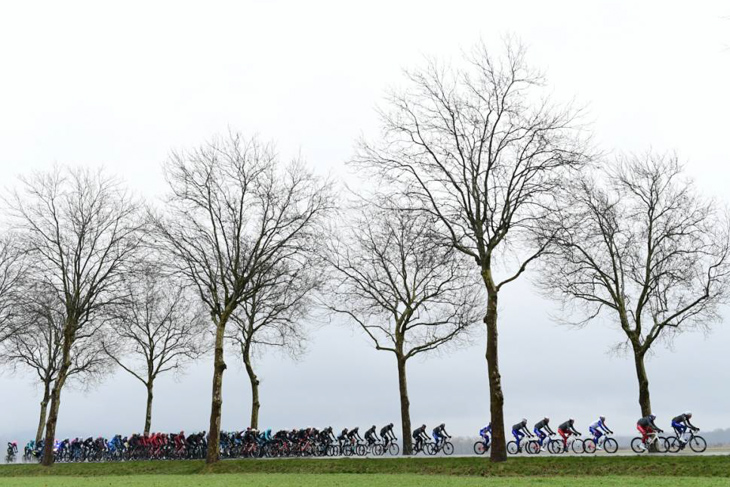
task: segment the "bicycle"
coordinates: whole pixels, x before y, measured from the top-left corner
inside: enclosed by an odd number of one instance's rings
[[[526,438],[522,438],[519,444],[514,440],[507,443],[507,452],[513,455],[521,453],[523,450],[527,451],[525,448],[526,444],[529,443],[529,438],[533,438],[532,435]]]
[[[491,445],[490,438],[486,437],[474,443],[473,449],[476,455],[482,455],[489,451]]]
[[[691,450],[696,453],[701,453],[705,451],[707,447],[706,441],[703,437],[693,434],[700,429],[698,428],[694,429],[690,428],[683,434],[681,439],[679,435],[667,438],[668,446],[668,451],[671,453],[676,453],[685,448],[685,446],[689,445]],[[686,439],[688,434],[690,439]]]
[[[597,443],[594,437],[583,439],[583,444],[585,452],[591,454],[596,452],[596,450],[601,449],[610,454],[616,453],[618,449],[618,442],[608,434],[602,434],[599,438]]]
[[[580,434],[572,434],[564,441],[556,440],[557,443],[559,443],[559,448],[557,453],[567,453],[569,450],[576,454],[581,454],[586,452],[583,440],[577,437],[582,435]]]
[[[373,453],[377,455],[382,456],[387,452],[390,456],[397,456],[400,451],[400,447],[396,442],[397,438],[393,439],[387,438],[384,443],[382,441],[373,445]]]
[[[631,440],[631,447],[634,452],[638,454],[650,451],[654,447],[658,453],[666,453],[668,450],[668,443],[667,438],[658,436],[662,430],[657,431],[653,431],[647,435],[647,441],[645,442],[642,437],[636,437]]]
[[[538,454],[545,450],[552,454],[558,454],[562,452],[563,446],[561,440],[553,438],[554,433],[544,437],[542,446],[541,446],[538,439],[530,439],[525,447],[528,454]]]
[[[441,442],[437,444],[429,441],[429,447],[428,454],[435,455],[441,451],[446,455],[452,455],[454,451],[454,447],[452,443],[448,439],[452,437],[448,437],[442,438]]]

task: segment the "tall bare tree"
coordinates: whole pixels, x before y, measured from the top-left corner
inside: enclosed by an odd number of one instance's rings
[[[260,401],[259,389],[260,381],[254,369],[252,360],[254,352],[272,348],[297,356],[302,352],[306,338],[304,327],[305,321],[311,314],[313,306],[312,294],[321,287],[322,282],[321,267],[315,248],[305,253],[303,248],[299,257],[275,265],[262,274],[255,276],[250,282],[250,292],[233,318],[237,326],[232,338],[237,345],[250,382],[252,402],[250,420],[250,428],[258,428]]]
[[[435,63],[408,75],[408,88],[390,95],[387,108],[380,113],[383,127],[382,141],[376,143],[362,142],[355,163],[405,187],[410,197],[418,200],[420,209],[436,218],[440,229],[456,249],[475,263],[487,295],[487,306],[484,318],[487,335],[486,359],[488,366],[491,418],[493,433],[492,461],[506,461],[506,450],[503,411],[504,401],[498,357],[498,306],[500,291],[523,274],[529,265],[544,252],[546,241],[532,247],[527,244],[534,228],[544,216],[554,211],[552,194],[560,189],[568,173],[584,165],[586,147],[577,126],[579,113],[571,108],[553,105],[542,90],[543,78],[526,64],[524,48],[508,42],[505,57],[495,58],[482,46],[476,48],[465,68],[443,68]]]
[[[103,313],[122,298],[120,283],[127,264],[139,246],[140,234],[139,206],[117,180],[100,171],[56,167],[52,172],[34,174],[22,180],[21,188],[15,192],[10,202],[18,238],[31,266],[27,276],[51,290],[63,313],[61,360],[57,376],[53,383],[42,464],[48,466],[54,462],[53,449],[62,391],[73,365],[73,357],[81,341],[96,335],[104,324]]]
[[[143,261],[134,273],[130,273],[125,284],[127,297],[126,302],[115,308],[109,322],[112,345],[103,342],[104,350],[116,364],[143,384],[147,392],[144,434],[150,433],[155,380],[162,374],[169,372],[180,372],[186,364],[199,358],[206,350],[204,332],[207,325],[202,307],[184,285],[163,275],[158,266]]]
[[[272,146],[253,140],[244,140],[239,134],[231,134],[226,138],[218,138],[194,150],[173,153],[165,167],[170,190],[165,216],[152,216],[161,248],[167,255],[170,266],[196,289],[210,314],[215,330],[213,379],[207,463],[219,461],[219,445],[222,399],[222,380],[226,365],[224,358],[224,342],[227,324],[242,303],[251,296],[252,280],[258,276],[264,276],[277,264],[294,258],[317,237],[316,227],[334,204],[329,183],[313,176],[299,160],[282,167]]]
[[[396,360],[400,397],[403,454],[412,454],[411,422],[406,369],[408,361],[417,355],[434,350],[461,338],[471,325],[479,321],[484,311],[478,304],[480,298],[478,281],[468,275],[463,259],[448,242],[444,242],[434,230],[437,220],[429,214],[400,210],[394,207],[384,209],[371,205],[360,210],[351,223],[333,243],[328,258],[333,271],[329,292],[325,299],[330,310],[348,317],[364,331],[376,349],[392,353]]]
[[[639,400],[642,416],[652,412],[645,360],[652,346],[688,330],[706,327],[720,319],[716,307],[727,300],[730,281],[730,223],[714,201],[701,197],[690,181],[684,178],[676,157],[649,153],[642,156],[619,157],[615,162],[607,162],[598,174],[581,178],[568,195],[570,205],[551,224],[557,231],[554,249],[545,259],[542,286],[546,292],[586,314],[577,324],[584,325],[603,317],[620,325],[626,339],[620,347],[632,351],[639,387]]]
[[[20,300],[14,303],[17,310],[15,317],[16,331],[0,348],[0,362],[11,366],[14,370],[18,368],[28,370],[35,374],[43,389],[39,418],[35,442],[39,443],[42,438],[45,427],[52,386],[60,371],[63,346],[63,311],[52,290],[40,287],[21,287],[22,295],[17,295]],[[72,364],[67,373],[70,383],[73,378],[77,385],[87,387],[105,374],[109,369],[109,361],[103,352],[99,334],[78,338],[71,357]]]
[[[16,330],[14,325],[18,322],[15,318],[15,312],[17,309],[14,304],[18,297],[18,289],[21,280],[26,271],[25,259],[23,257],[22,249],[15,245],[13,235],[6,235],[0,238],[0,344],[6,339],[14,334]]]

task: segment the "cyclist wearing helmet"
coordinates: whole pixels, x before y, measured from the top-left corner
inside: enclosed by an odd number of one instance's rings
[[[491,422],[489,424],[481,429],[480,428],[479,434],[483,441],[486,447],[487,446],[488,446],[490,442],[490,435],[492,431],[492,427]]]
[[[545,438],[549,435],[556,434],[552,430],[549,425],[549,418],[545,416],[542,420],[535,424],[534,429],[534,433],[537,435],[539,444],[542,450],[544,450],[543,442]]]
[[[443,423],[438,426],[432,430],[432,434],[436,444],[438,448],[441,442],[444,438],[451,438],[445,430],[445,423]]]
[[[605,423],[605,416],[601,415],[598,420],[593,423],[589,425],[589,432],[594,436],[594,440],[597,449],[601,449],[598,442],[599,438],[604,434],[613,434],[613,432],[609,429]]]
[[[574,419],[570,418],[569,420],[559,425],[558,432],[563,439],[564,451],[567,451],[567,440],[571,435],[575,435],[579,436],[582,435],[578,431],[574,429]]]
[[[359,434],[359,427],[356,426],[355,428],[351,429],[347,435],[348,438],[353,445],[359,442],[363,441],[363,439]]]
[[[373,445],[378,439],[376,432],[376,426],[372,424],[372,427],[366,431],[364,437],[366,441],[367,439],[368,445]]]
[[[381,438],[384,440],[386,445],[393,441],[397,440],[392,430],[394,426],[393,423],[391,423],[381,428],[380,433]]]
[[[526,427],[527,423],[527,419],[523,418],[521,422],[513,425],[512,429],[512,433],[515,438],[517,444],[518,450],[520,445],[520,441],[526,434],[529,438],[533,436]]]
[[[340,434],[337,438],[338,442],[340,443],[340,447],[342,447],[348,440],[348,432],[349,434],[348,428],[344,428]]]
[[[682,444],[682,448],[684,447],[687,441],[684,437],[684,433],[685,433],[688,427],[693,431],[697,431],[700,429],[691,424],[690,419],[692,416],[692,411],[688,411],[672,419],[671,425],[675,431]]]
[[[428,437],[425,432],[426,428],[425,424],[413,431],[412,436],[416,442],[414,448],[415,452],[422,450],[424,441],[428,441]]]
[[[642,440],[645,444],[649,434],[655,431],[660,433],[664,431],[659,428],[654,423],[656,416],[651,414],[647,416],[640,419],[637,423],[637,427],[638,431],[642,434]]]

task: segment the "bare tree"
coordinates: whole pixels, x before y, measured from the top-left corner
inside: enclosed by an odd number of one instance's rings
[[[558,234],[554,249],[543,262],[542,286],[547,293],[562,300],[566,306],[576,307],[586,315],[576,324],[585,325],[603,316],[619,324],[626,336],[620,348],[632,350],[639,387],[639,400],[642,416],[652,412],[645,360],[653,345],[688,330],[707,327],[720,319],[716,308],[727,299],[730,274],[730,224],[714,202],[701,197],[691,183],[682,177],[682,169],[675,156],[648,154],[643,156],[622,157],[613,163],[606,163],[598,175],[585,177],[576,182],[568,196],[570,205],[551,222]]]
[[[159,375],[169,372],[180,372],[186,364],[199,358],[207,350],[203,334],[207,325],[202,308],[190,294],[185,286],[163,275],[158,267],[150,263],[142,262],[137,270],[129,275],[126,284],[127,301],[114,309],[110,321],[110,333],[107,337],[112,343],[103,342],[104,350],[116,364],[143,384],[147,392],[144,434],[150,433],[151,424],[154,384]]]
[[[227,324],[242,303],[251,296],[251,281],[258,276],[264,276],[278,263],[293,259],[316,238],[316,227],[333,205],[329,182],[318,180],[298,160],[282,168],[272,146],[253,140],[244,140],[240,135],[232,134],[226,139],[215,139],[195,150],[174,153],[166,164],[166,175],[171,191],[166,204],[167,216],[153,216],[153,222],[158,232],[161,249],[167,254],[170,266],[196,289],[210,314],[215,329],[214,366],[207,463],[218,462],[222,396],[222,380],[226,364],[224,358],[224,342]]]
[[[264,274],[257,275],[250,282],[250,292],[233,317],[237,326],[232,338],[237,345],[251,385],[252,403],[250,419],[250,428],[258,428],[260,404],[259,387],[260,381],[253,367],[252,356],[257,351],[261,353],[268,348],[278,349],[296,357],[302,352],[306,338],[304,331],[304,322],[311,314],[313,306],[312,295],[322,284],[321,269],[313,248],[310,252],[302,252],[299,259],[290,259],[275,265]]]
[[[15,192],[10,202],[21,247],[27,255],[30,265],[29,278],[51,290],[62,311],[62,345],[60,366],[52,387],[50,408],[46,428],[46,438],[42,464],[48,466],[54,462],[53,448],[62,390],[73,367],[73,358],[81,342],[96,335],[104,324],[103,314],[110,306],[116,304],[121,296],[120,281],[128,263],[138,247],[140,223],[138,217],[138,205],[116,179],[108,177],[104,173],[81,169],[57,168],[48,173],[36,173],[22,180],[22,188]]]
[[[425,69],[410,73],[408,88],[389,97],[388,109],[381,112],[383,128],[382,142],[374,144],[362,142],[354,163],[406,188],[410,197],[419,201],[419,208],[436,218],[440,229],[456,249],[475,262],[487,294],[487,308],[484,318],[487,334],[486,358],[489,376],[491,420],[493,431],[492,461],[506,461],[503,409],[504,400],[498,361],[498,296],[504,286],[518,279],[543,252],[547,241],[533,247],[527,245],[533,230],[545,215],[554,211],[552,194],[562,187],[567,173],[584,165],[586,147],[576,127],[579,113],[571,108],[552,105],[542,92],[543,78],[528,68],[523,48],[508,42],[504,59],[493,58],[483,46],[476,49],[465,69],[446,69],[432,63]]]
[[[11,366],[14,370],[19,367],[33,372],[43,387],[38,426],[34,442],[39,443],[43,436],[51,393],[51,388],[60,371],[62,358],[64,313],[52,290],[41,287],[22,287],[22,301],[15,301],[15,307],[19,310],[15,315],[16,331],[4,344],[0,358],[0,362]],[[77,385],[87,387],[105,374],[109,368],[109,362],[102,350],[100,336],[92,336],[80,338],[72,350],[71,359],[72,364],[67,373],[69,380],[74,379]]]
[[[378,208],[372,205],[361,210],[341,236],[333,240],[332,248],[328,255],[333,272],[327,306],[330,310],[346,316],[357,324],[369,338],[376,349],[392,353],[396,359],[399,387],[403,447],[403,454],[412,454],[411,422],[406,369],[408,361],[417,355],[434,350],[460,338],[484,313],[477,303],[480,299],[478,282],[469,278],[462,258],[448,242],[443,242],[433,229],[437,222],[431,215],[392,208]]]
[[[0,238],[0,344],[9,337],[13,335],[16,329],[13,325],[18,323],[15,317],[16,309],[13,304],[17,300],[18,294],[17,289],[22,278],[26,271],[26,266],[22,250],[14,242],[13,235],[7,235]]]

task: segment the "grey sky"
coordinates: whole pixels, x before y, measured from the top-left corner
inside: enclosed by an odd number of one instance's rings
[[[300,153],[321,172],[349,178],[342,162],[351,157],[355,138],[377,132],[376,108],[386,88],[402,82],[401,69],[420,65],[425,55],[454,59],[480,39],[496,47],[504,34],[518,35],[529,47],[529,61],[545,71],[557,97],[587,104],[598,144],[607,151],[676,150],[701,190],[728,203],[730,172],[727,115],[730,111],[730,15],[728,2],[439,2],[172,2],[69,2],[13,2],[0,5],[0,180],[4,189],[13,185],[16,175],[57,163],[108,167],[144,197],[155,198],[166,189],[159,166],[171,149],[192,146],[229,127],[276,141],[283,158]],[[580,429],[601,412],[615,431],[630,433],[639,411],[632,360],[606,353],[622,336],[608,325],[577,331],[552,324],[547,315],[556,308],[536,295],[527,279],[509,287],[501,301],[501,359],[508,425],[525,415],[531,421],[546,413],[557,420],[575,416]],[[258,360],[262,382],[261,424],[277,428],[305,425],[342,427],[399,420],[395,362],[389,354],[373,351],[363,336],[350,326],[335,323],[312,331],[309,352],[297,363],[276,355]],[[709,429],[730,426],[730,327],[722,325],[710,335],[693,334],[680,337],[672,350],[660,350],[648,365],[653,404],[661,423],[685,408],[694,409],[697,424]],[[483,330],[478,329],[473,347],[411,362],[409,376],[413,423],[446,421],[450,433],[471,435],[487,420],[488,398]],[[61,408],[58,436],[139,432],[144,420],[144,387],[129,376],[120,372],[88,393],[65,391]],[[212,363],[207,357],[177,380],[162,378],[156,390],[152,429],[191,431],[208,427]],[[27,440],[35,430],[39,397],[28,376],[0,376],[0,437]],[[245,373],[232,357],[224,379],[223,429],[243,428],[248,416],[249,391]]]

